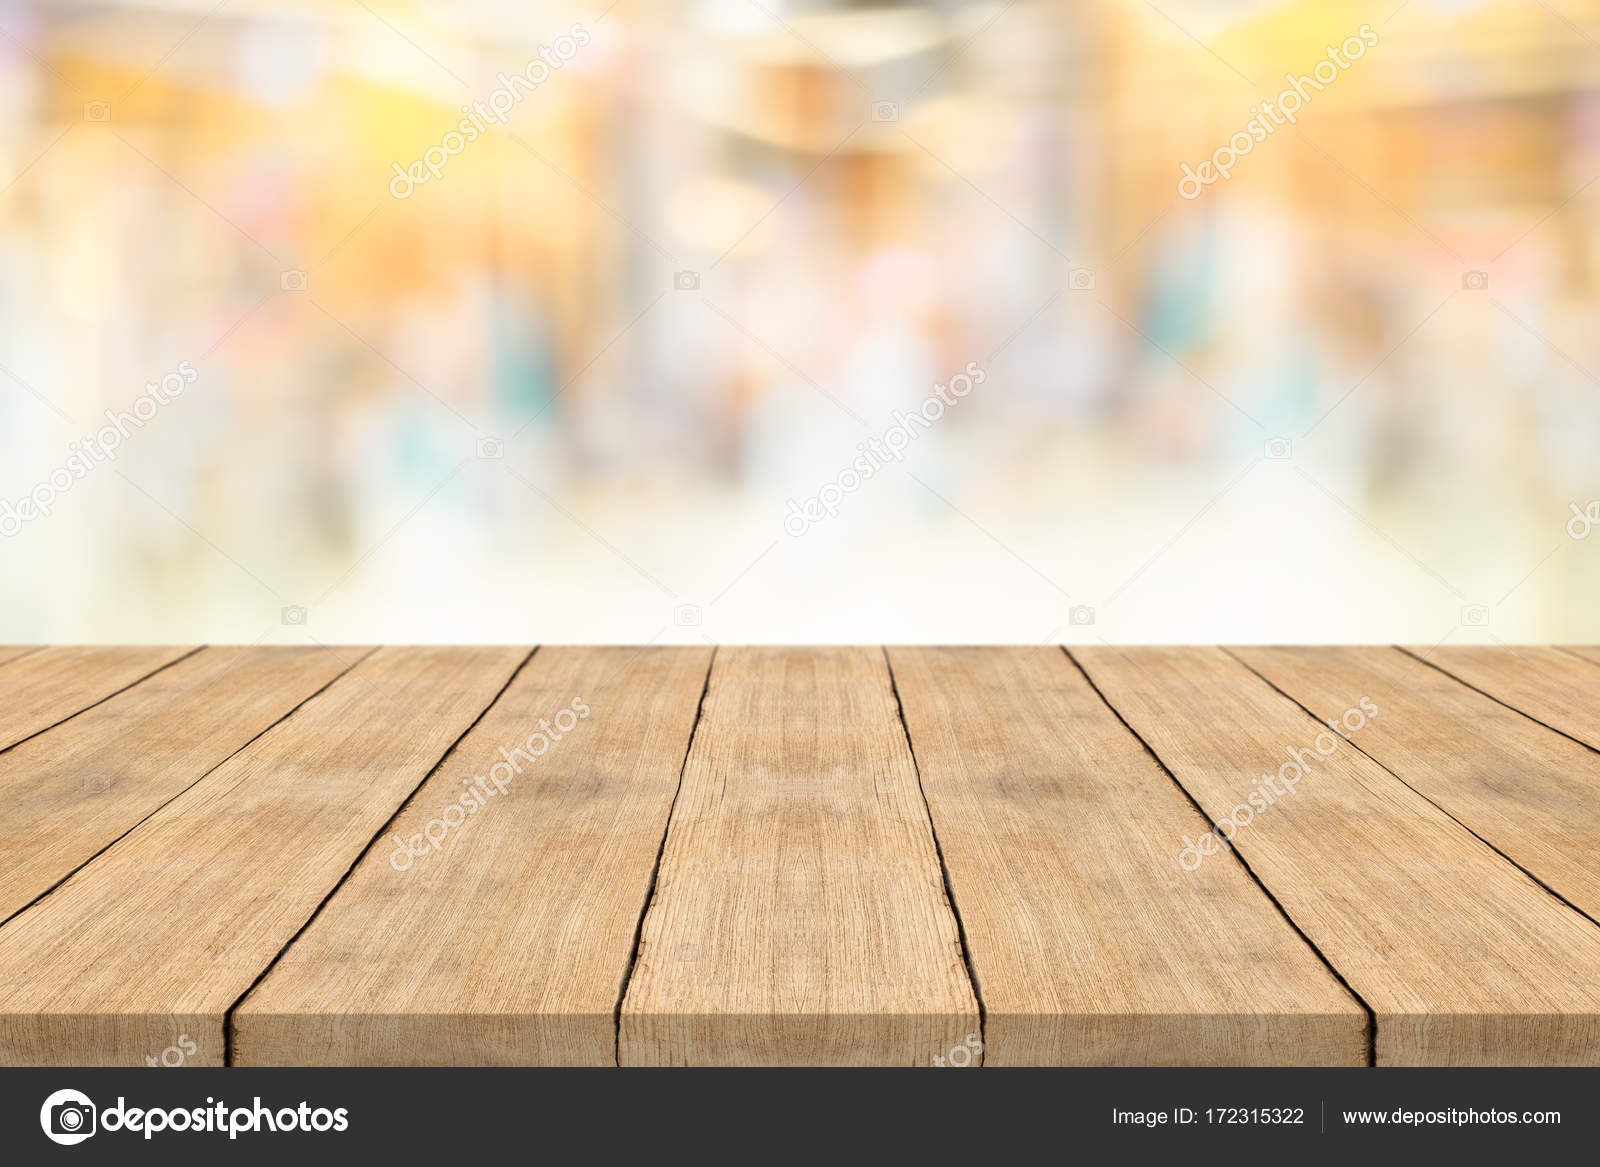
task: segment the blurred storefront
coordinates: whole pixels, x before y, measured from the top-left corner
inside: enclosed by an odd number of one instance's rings
[[[1593,547],[1563,532],[1573,506],[1600,496],[1600,237],[1600,0],[1195,1],[858,5],[734,1],[610,5],[252,0],[133,3],[15,0],[0,15],[0,495],[20,499],[104,419],[184,360],[196,385],[1,549],[7,639],[410,639],[1042,640],[1081,633],[1116,640],[1595,640]],[[872,437],[972,362],[986,378],[897,464],[802,539],[784,532],[785,501],[814,494]],[[1178,182],[1259,116],[1259,107],[1354,36],[1364,51],[1190,199]],[[468,141],[452,130],[541,59],[508,115]],[[278,622],[289,604],[311,609],[305,630]]]

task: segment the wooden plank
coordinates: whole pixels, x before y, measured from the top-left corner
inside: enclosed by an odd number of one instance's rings
[[[738,649],[719,651],[673,815],[621,1016],[619,1059],[623,1064],[726,1064],[929,1065],[980,1032],[978,1009],[965,971],[956,922],[945,895],[937,853],[881,649]]]
[[[610,1065],[616,1062],[616,1011],[711,659],[710,648],[543,648],[439,771],[432,776],[314,921],[232,1015],[235,1065]],[[520,774],[506,767],[501,750],[512,755]],[[459,823],[440,817],[455,805]],[[464,783],[487,794],[463,794]]]
[[[1569,646],[1562,646],[1562,651],[1594,663],[1600,663],[1600,647],[1594,646]]]
[[[1560,902],[1443,812],[1316,721],[1233,658],[1218,649],[1105,649],[1073,649],[1096,685],[1215,821],[1235,817],[1231,843],[1304,932],[1375,1014],[1378,1064],[1600,1064],[1600,929]],[[1348,708],[1359,708],[1364,692],[1350,692]],[[1246,800],[1259,794],[1261,809]]]
[[[1234,650],[1243,661],[1320,718],[1339,717],[1348,706],[1350,693],[1368,694],[1385,713],[1353,736],[1361,749],[1592,919],[1600,918],[1600,755],[1394,648],[1256,649]],[[1594,709],[1582,710],[1581,696],[1569,697],[1559,662],[1509,649],[1475,650],[1468,672],[1485,680],[1504,675],[1502,688],[1556,716],[1571,707],[1573,720],[1593,719]],[[1571,668],[1594,673],[1587,700],[1600,701],[1600,668],[1568,658]],[[1539,668],[1548,668],[1549,685],[1539,679]]]
[[[1238,862],[1229,857],[1187,871],[1177,861],[1186,837],[1198,839],[1210,826],[1089,685],[1064,652],[1055,648],[890,649],[890,661],[985,1012],[984,1065],[1365,1065],[1368,1014],[1341,985]]]
[[[370,840],[499,692],[527,654],[522,649],[380,649],[249,747],[176,798],[45,898],[0,928],[0,1064],[137,1065],[187,1036],[198,1047],[188,1062],[216,1066],[224,1061],[224,1017],[350,868]]]
[[[17,912],[304,701],[366,653],[324,648],[207,648],[0,755],[0,922]]]
[[[195,651],[195,648],[169,647],[50,647],[20,658],[13,667],[0,670],[0,751],[68,718]]]
[[[1452,646],[1411,648],[1405,651],[1542,723],[1600,750],[1600,668],[1595,663],[1554,647]]]

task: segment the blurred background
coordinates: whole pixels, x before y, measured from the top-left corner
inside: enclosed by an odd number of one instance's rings
[[[1587,641],[1600,636],[1600,295],[1600,0],[1196,0],[879,4],[729,0],[513,4],[505,0],[2,0],[0,36],[0,641],[1043,642]],[[969,365],[976,383],[887,461],[870,451]],[[1296,78],[1311,77],[1295,121],[1252,137],[1251,120]],[[145,397],[110,458],[80,445]],[[1201,166],[1233,141],[1228,178]],[[181,395],[149,391],[183,367]],[[1186,165],[1215,180],[1179,189]]]

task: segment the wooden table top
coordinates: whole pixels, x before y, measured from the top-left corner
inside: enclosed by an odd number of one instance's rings
[[[0,648],[0,1064],[11,1065],[1417,1065],[1600,1064],[1600,648],[1103,648]]]

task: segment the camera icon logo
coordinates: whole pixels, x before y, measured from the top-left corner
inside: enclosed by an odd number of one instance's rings
[[[1092,626],[1095,622],[1095,609],[1091,606],[1079,604],[1069,609],[1069,624],[1073,626]]]
[[[1096,274],[1094,270],[1086,268],[1070,269],[1069,276],[1069,288],[1074,291],[1093,291],[1096,287]]]
[[[1465,271],[1462,276],[1462,290],[1477,291],[1487,290],[1489,285],[1489,276],[1486,271],[1473,269]]]
[[[298,270],[288,270],[281,273],[280,284],[282,291],[293,293],[302,293],[307,290],[308,282],[306,272]]]
[[[1461,610],[1461,625],[1467,627],[1487,627],[1490,622],[1490,609],[1484,605],[1466,605]]]
[[[1282,437],[1267,439],[1264,445],[1264,458],[1271,460],[1289,460],[1292,456],[1292,443],[1290,439]]]
[[[60,1145],[75,1145],[96,1134],[97,1110],[94,1103],[83,1093],[68,1088],[52,1092],[45,1100],[40,1112],[41,1127],[48,1138]]]
[[[674,289],[680,291],[694,291],[700,289],[700,274],[696,271],[684,270],[674,273]]]
[[[83,792],[90,795],[107,793],[111,789],[112,780],[109,775],[102,773],[85,775],[82,784]]]
[[[308,624],[308,611],[305,607],[297,605],[285,606],[281,611],[281,621],[284,626],[304,626]]]
[[[900,116],[900,108],[898,103],[887,101],[874,102],[871,108],[872,121],[881,122],[889,122],[898,121]]]
[[[504,441],[497,437],[484,437],[477,441],[476,451],[478,460],[498,460],[504,457]]]
[[[109,122],[111,114],[110,104],[104,101],[92,101],[85,104],[83,116],[86,122]]]
[[[698,605],[686,604],[674,608],[674,623],[681,627],[699,627],[702,623],[702,610]]]

